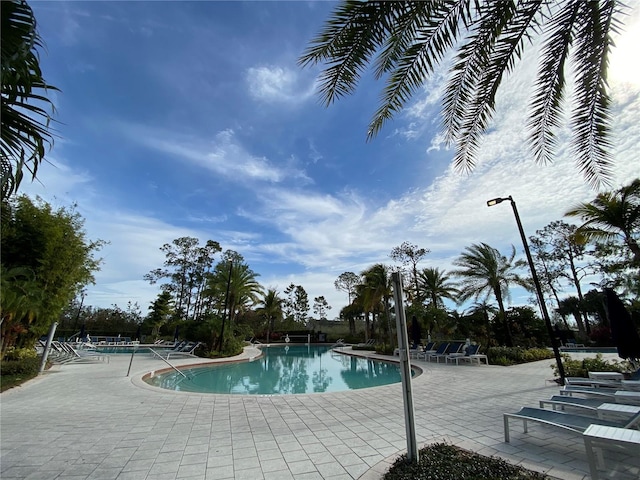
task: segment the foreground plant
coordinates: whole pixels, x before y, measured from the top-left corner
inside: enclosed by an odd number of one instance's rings
[[[501,459],[493,457],[487,457],[450,445],[442,443],[437,443],[419,450],[419,462],[409,463],[405,454],[397,460],[383,478],[387,480],[476,480],[484,479],[503,480],[544,480],[550,478],[543,474],[515,466]]]

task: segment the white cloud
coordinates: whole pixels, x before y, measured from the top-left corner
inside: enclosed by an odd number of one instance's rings
[[[304,101],[313,95],[314,89],[314,85],[303,85],[303,80],[299,78],[299,72],[284,67],[262,66],[249,68],[246,73],[246,79],[251,96],[256,99],[267,102],[280,103],[299,103]]]
[[[277,183],[281,182],[288,178],[297,180],[305,183],[310,181],[305,172],[294,167],[277,165],[266,157],[255,156],[248,152],[236,138],[235,132],[230,128],[217,133],[212,142],[205,142],[200,138],[195,138],[146,127],[139,125],[122,123],[119,127],[122,133],[134,141],[142,144],[149,148],[180,158],[225,177],[233,182],[242,183],[249,181],[255,181]]]

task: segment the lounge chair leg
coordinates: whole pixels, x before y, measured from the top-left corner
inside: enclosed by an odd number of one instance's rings
[[[506,415],[504,415],[504,434],[505,442],[508,443],[510,442],[509,421],[509,417]]]
[[[526,419],[524,420],[523,421],[524,433],[528,433],[528,424]]]

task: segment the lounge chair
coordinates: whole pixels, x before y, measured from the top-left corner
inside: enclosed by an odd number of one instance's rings
[[[376,340],[374,339],[370,339],[365,342],[359,343],[355,346],[359,347],[370,347],[375,345]]]
[[[409,353],[410,353],[410,358],[415,359],[419,359],[422,357],[426,357],[427,353],[434,353],[433,347],[435,344],[435,342],[428,342],[425,346],[421,348],[419,347],[415,349],[411,349]]]
[[[109,356],[105,354],[96,351],[92,349],[88,350],[80,350],[76,349],[71,345],[67,343],[62,343],[63,347],[68,351],[71,357],[73,357],[72,361],[105,361],[109,364]]]
[[[436,344],[436,342],[430,342],[419,352],[418,353],[416,358],[419,360],[422,359],[427,360],[428,356],[436,353],[437,350],[434,348]]]
[[[605,398],[585,398],[560,395],[555,395],[548,399],[539,401],[540,408],[545,408],[546,405],[550,405],[554,411],[560,406],[562,410],[566,406],[585,410],[591,412],[596,412],[598,407],[604,403],[608,402],[609,400]]]
[[[583,437],[592,480],[599,480],[600,476],[598,470],[599,465],[606,469],[602,452],[603,449],[614,449],[619,453],[626,451],[632,456],[636,458],[640,458],[640,431],[627,429],[597,425],[592,425],[583,433]]]
[[[577,385],[565,385],[560,391],[560,395],[572,396],[576,394],[592,397],[605,397],[614,398],[617,390],[609,388],[592,387]]]
[[[449,344],[442,353],[436,353],[429,356],[429,361],[434,357],[439,364],[440,359],[445,359],[452,354],[459,353],[462,349],[464,345],[464,342],[454,342]]]
[[[565,384],[570,385],[583,386],[601,388],[612,388],[617,389],[621,388],[621,381],[615,380],[604,380],[581,377],[565,377]]]
[[[438,347],[433,353],[427,353],[425,359],[429,361],[430,361],[432,357],[443,355],[446,355],[447,349],[448,349],[450,344],[447,342],[442,342]]]
[[[467,362],[467,361],[472,365],[475,361],[479,366],[482,362],[483,359],[488,366],[488,359],[487,355],[479,353],[480,345],[479,344],[475,345],[469,345],[466,350],[464,354],[458,354],[446,357],[447,364],[450,361],[455,362],[458,366],[460,361]]]
[[[173,356],[194,356],[194,352],[201,344],[201,342],[188,342],[186,345],[177,351],[172,351],[167,354],[167,360]]]
[[[634,428],[640,423],[640,412],[636,413],[627,421],[619,421],[605,420],[589,416],[579,415],[544,409],[528,407],[524,407],[516,413],[503,413],[505,442],[510,442],[509,419],[518,419],[523,421],[524,429],[524,433],[528,433],[528,422],[534,422],[559,428],[577,433],[582,433],[591,425],[598,425],[629,429]]]

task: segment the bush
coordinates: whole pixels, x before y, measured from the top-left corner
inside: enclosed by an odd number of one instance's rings
[[[490,364],[507,366],[511,365],[531,362],[553,358],[553,352],[544,348],[530,348],[526,349],[521,347],[491,347],[487,349],[487,356]]]
[[[353,344],[352,346],[352,350],[371,351],[376,351],[376,345],[363,345]]]
[[[40,359],[36,356],[31,357],[13,360],[14,359],[2,361],[0,369],[2,376],[23,375],[26,376],[34,376],[38,373],[40,364]]]
[[[580,377],[587,378],[590,371],[609,372],[618,372],[623,373],[628,370],[625,364],[620,363],[615,360],[608,361],[603,359],[603,355],[601,353],[597,353],[595,358],[586,358],[582,360],[577,360],[573,359],[567,354],[562,354],[562,362],[566,377]],[[550,368],[554,369],[554,374],[559,377],[558,367],[554,365]]]
[[[419,453],[419,462],[408,464],[406,454],[400,457],[392,466],[383,478],[387,480],[475,480],[481,479],[504,480],[542,480],[550,478],[543,474],[535,472],[510,464],[504,460],[492,457],[487,457],[442,443],[437,443],[421,449]]]
[[[235,356],[240,354],[243,350],[245,343],[241,337],[237,337],[229,335],[226,339],[223,345],[222,351],[213,351],[209,353],[209,358],[219,358]]]
[[[374,347],[376,353],[386,355],[393,355],[395,348],[394,346],[386,344],[376,344]]]
[[[37,358],[38,356],[36,351],[32,348],[19,348],[11,347],[6,350],[4,357],[4,360],[20,360],[32,358]]]

